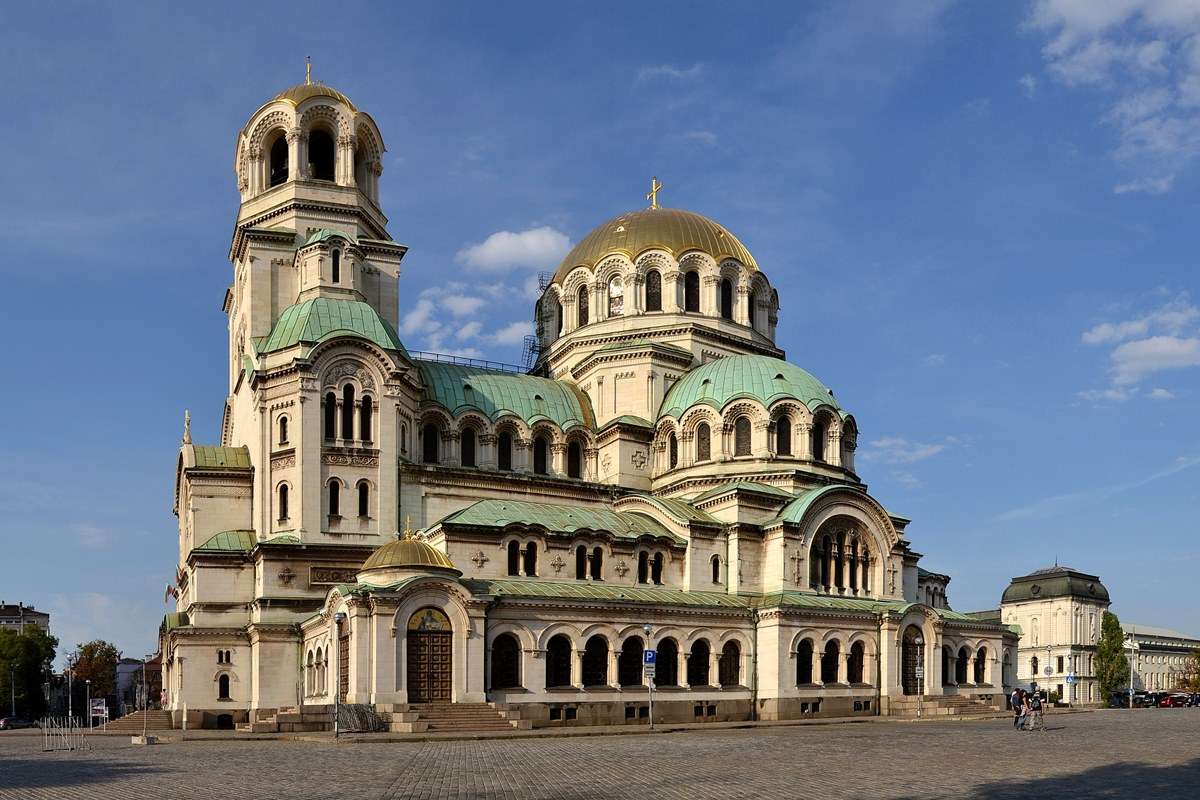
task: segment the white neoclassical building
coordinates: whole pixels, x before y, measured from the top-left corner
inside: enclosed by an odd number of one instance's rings
[[[875,501],[855,469],[858,422],[826,385],[785,358],[775,340],[781,303],[763,268],[734,234],[707,216],[657,205],[617,215],[584,237],[549,278],[534,311],[538,333],[532,370],[509,370],[408,352],[396,334],[403,245],[393,240],[378,199],[384,139],[371,117],[331,87],[308,82],[279,93],[255,112],[237,136],[234,165],[241,202],[229,250],[233,273],[223,306],[228,318],[229,386],[219,444],[201,445],[186,436],[177,461],[175,504],[179,522],[177,609],[163,621],[164,690],[176,720],[214,727],[249,721],[260,728],[300,723],[335,700],[375,708],[398,731],[457,724],[560,725],[644,720],[648,710],[643,650],[657,651],[656,716],[691,721],[912,712],[918,694],[941,712],[1003,701],[1017,638],[1006,626],[953,612],[946,599],[947,576],[921,570],[904,520]],[[952,681],[940,667],[945,650],[963,661]]]

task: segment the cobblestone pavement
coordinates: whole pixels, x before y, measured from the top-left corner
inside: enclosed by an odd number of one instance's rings
[[[0,736],[0,798],[198,798],[370,799],[383,798],[685,798],[989,798],[1190,798],[1200,797],[1200,709],[1096,712],[1048,718],[1048,733],[1017,733],[1007,721],[926,723],[889,722],[558,739],[345,744],[278,741],[189,741],[138,749],[123,737],[94,737],[91,752],[42,753],[40,736]]]

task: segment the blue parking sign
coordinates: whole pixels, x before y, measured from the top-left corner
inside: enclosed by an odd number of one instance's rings
[[[656,664],[656,651],[652,649],[648,649],[644,651],[644,656],[643,663],[646,665],[652,665]]]

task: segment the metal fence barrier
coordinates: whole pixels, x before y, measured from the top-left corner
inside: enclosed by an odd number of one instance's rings
[[[372,705],[364,704],[340,704],[337,710],[339,731],[343,733],[350,732],[375,732],[388,730],[388,726]]]
[[[78,719],[65,717],[46,717],[41,722],[43,737],[43,751],[70,751],[91,749],[87,739],[87,729],[81,725]]]

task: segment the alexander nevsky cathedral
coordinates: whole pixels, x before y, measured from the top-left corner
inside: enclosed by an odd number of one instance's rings
[[[394,239],[378,200],[385,140],[371,116],[331,87],[307,80],[262,104],[237,135],[233,164],[241,201],[230,245],[231,276],[223,307],[228,319],[228,387],[218,443],[195,444],[187,427],[177,461],[174,506],[180,524],[175,609],[161,624],[164,702],[177,726],[286,730],[328,728],[334,702],[371,709],[393,731],[647,723],[651,693],[655,720],[682,722],[929,713],[998,706],[1015,678],[1016,634],[1006,626],[949,609],[946,576],[922,569],[908,521],[873,499],[855,468],[859,423],[829,387],[785,357],[775,341],[782,311],[767,272],[796,265],[760,265],[736,235],[708,216],[659,206],[656,182],[645,207],[618,214],[584,236],[547,281],[533,310],[537,336],[527,370],[503,369],[406,350],[397,333],[404,245]],[[655,652],[653,678],[643,666],[647,649]]]

